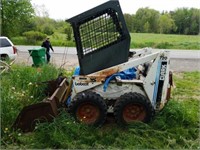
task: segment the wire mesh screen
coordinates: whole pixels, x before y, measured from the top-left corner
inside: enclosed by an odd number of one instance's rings
[[[118,16],[116,12],[111,9],[109,9],[96,16],[95,18],[94,16],[85,22],[80,25],[79,28],[82,46],[83,51],[83,55],[93,52],[102,48],[104,48],[117,42],[122,39],[122,30],[118,20]]]

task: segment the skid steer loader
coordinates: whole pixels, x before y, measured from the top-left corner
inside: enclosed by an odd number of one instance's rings
[[[172,82],[172,75],[169,69],[170,61],[170,55],[168,51],[162,51],[152,52],[152,48],[146,48],[136,51],[130,51],[130,38],[120,6],[119,2],[115,0],[116,1],[109,1],[72,18],[67,20],[72,26],[76,45],[79,64],[69,82],[69,84],[65,78],[59,83],[56,79],[54,82],[53,91],[50,97],[40,103],[25,107],[19,115],[14,124],[14,128],[19,128],[25,132],[34,130],[34,127],[37,121],[51,121],[59,112],[59,108],[67,108],[68,112],[78,121],[88,125],[101,126],[105,121],[108,113],[113,113],[116,121],[119,125],[126,125],[135,121],[149,122],[157,111],[161,110],[169,99]],[[49,84],[51,88],[53,84]]]

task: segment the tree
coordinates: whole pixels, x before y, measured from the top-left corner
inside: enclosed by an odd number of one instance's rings
[[[147,29],[148,31],[148,32],[152,33],[152,32],[156,33],[158,28],[158,21],[160,14],[159,12],[153,9],[149,9],[148,7],[146,8],[142,8],[138,9],[134,18],[134,24],[136,32],[144,32],[144,27],[146,31]],[[147,28],[148,26],[148,30]]]
[[[133,28],[134,30],[134,26],[133,22],[134,16],[129,14],[124,14],[124,18],[126,22],[127,27],[129,31],[129,32],[133,32],[134,31]]]
[[[172,17],[175,21],[175,23],[177,27],[177,33],[180,34],[184,34],[184,31],[187,25],[186,25],[188,21],[189,17],[187,14],[187,8],[180,8],[176,10],[174,10],[176,11],[172,13]]]
[[[196,9],[192,8],[191,9],[185,8],[180,8],[171,13],[172,14],[172,18],[173,18],[177,27],[177,32],[175,33],[182,34],[198,34],[199,32],[199,23],[200,13],[200,9]]]
[[[30,0],[1,0],[1,10],[2,28],[2,35],[10,37],[12,36],[16,36],[23,32],[23,28],[29,23],[31,19],[34,15],[34,10],[31,5]]]
[[[170,14],[164,13],[166,14],[164,14],[160,16],[158,24],[159,24],[159,32],[161,33],[165,33],[166,34],[171,32],[172,31],[176,31],[177,28],[176,27],[174,21],[171,17]]]
[[[40,17],[44,17],[49,18],[49,14],[47,9],[46,8],[44,4],[43,5],[39,5],[33,4],[33,7],[35,11],[36,16]]]
[[[144,24],[143,28],[143,32],[148,33],[150,30],[150,25],[148,21]]]
[[[200,33],[200,9],[196,9],[192,8],[191,10],[190,8],[191,14],[191,19],[190,30],[190,34],[195,34],[196,35]]]
[[[35,24],[35,27],[37,31],[44,33],[48,35],[52,35],[53,34],[55,29],[56,29],[56,21],[50,18],[46,17],[40,17],[36,16],[34,20]]]

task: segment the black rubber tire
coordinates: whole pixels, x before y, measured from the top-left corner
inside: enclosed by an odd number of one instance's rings
[[[84,92],[77,94],[77,95],[74,99],[69,106],[69,113],[74,117],[76,121],[83,123],[83,124],[92,125],[96,127],[99,127],[105,122],[107,114],[107,106],[104,100],[100,95],[93,92]],[[92,119],[93,116],[93,121]]]
[[[0,60],[5,61],[9,61],[10,60],[8,55],[7,54],[3,54],[0,56]]]
[[[114,108],[114,114],[116,122],[120,125],[123,126],[127,125],[135,121],[139,121],[146,122],[146,123],[150,121],[154,115],[154,110],[150,102],[146,97],[139,93],[133,92],[135,93],[132,92],[128,93],[127,93],[121,96],[120,96],[119,100],[116,101]]]

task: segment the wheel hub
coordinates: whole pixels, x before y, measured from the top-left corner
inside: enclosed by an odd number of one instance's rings
[[[77,111],[77,119],[81,122],[82,122],[86,124],[91,124],[95,123],[95,122],[98,118],[100,114],[99,108],[98,107],[94,105],[89,103],[87,103],[80,105],[80,106]]]
[[[144,107],[142,105],[136,104],[130,104],[132,105],[128,105],[124,108],[123,112],[123,116],[124,120],[128,123],[135,121],[142,121],[144,120],[146,116],[146,112]]]

